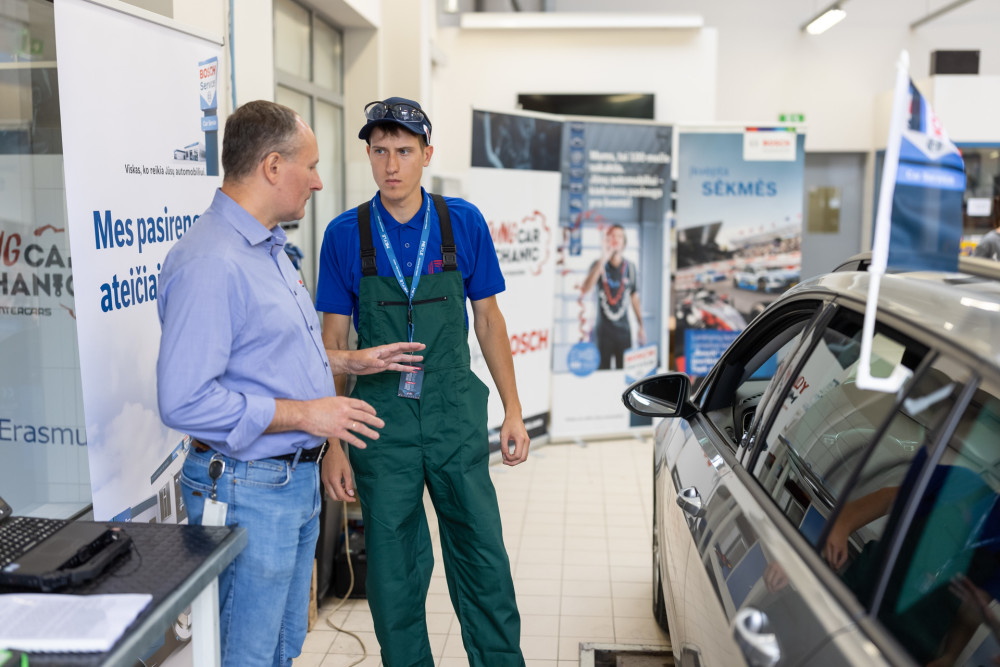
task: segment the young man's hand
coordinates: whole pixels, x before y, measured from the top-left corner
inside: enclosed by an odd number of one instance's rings
[[[339,442],[332,441],[323,459],[321,474],[321,480],[329,496],[339,501],[352,502],[356,501],[352,471],[348,459]]]
[[[506,417],[501,427],[500,436],[500,445],[503,463],[510,466],[514,466],[524,462],[527,458],[530,444],[530,440],[521,417],[516,415]]]

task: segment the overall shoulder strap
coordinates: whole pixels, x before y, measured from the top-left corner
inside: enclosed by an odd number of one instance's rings
[[[443,197],[438,194],[431,193],[430,196],[434,203],[440,221],[442,244],[441,242],[442,264],[442,271],[453,271],[457,270],[457,257],[449,212]]]
[[[367,277],[377,275],[377,271],[375,257],[375,252],[371,230],[370,213],[371,201],[366,201],[357,207],[362,274]]]

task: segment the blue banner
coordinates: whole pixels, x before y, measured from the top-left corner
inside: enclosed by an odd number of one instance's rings
[[[891,213],[891,228],[887,264],[891,268],[903,270],[932,270],[957,271],[962,231],[962,212],[965,181],[964,163],[959,151],[949,139],[930,107],[911,81],[909,85],[911,98],[908,122],[900,138],[900,153]]]

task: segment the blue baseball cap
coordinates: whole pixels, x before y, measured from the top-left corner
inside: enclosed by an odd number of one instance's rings
[[[425,137],[426,143],[430,145],[432,123],[420,106],[418,102],[400,97],[392,97],[385,100],[372,102],[365,106],[366,124],[361,128],[358,137],[367,142],[373,129],[380,125],[396,124],[401,126],[414,135]]]

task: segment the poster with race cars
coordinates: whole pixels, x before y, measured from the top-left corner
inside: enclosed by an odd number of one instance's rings
[[[679,130],[677,146],[676,265],[672,296],[674,328],[671,336],[670,367],[698,378],[705,375],[740,331],[777,296],[800,281],[805,136],[793,127],[740,127],[707,131]]]

